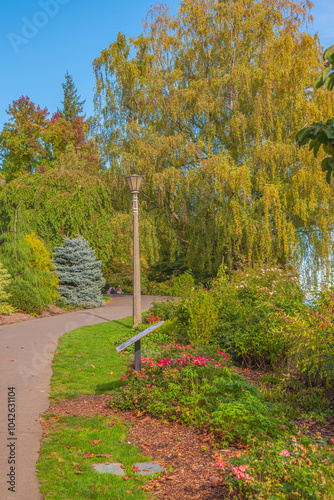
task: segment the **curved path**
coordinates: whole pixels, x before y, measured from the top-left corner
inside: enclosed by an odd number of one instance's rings
[[[39,488],[35,473],[41,437],[41,428],[38,417],[47,410],[49,403],[48,397],[51,374],[51,365],[54,353],[57,347],[58,338],[65,333],[82,326],[86,326],[123,318],[132,314],[132,296],[115,297],[103,308],[85,310],[47,318],[33,320],[6,326],[0,326],[0,350],[1,354],[0,373],[0,496],[1,500],[13,499],[18,500],[40,500]],[[154,296],[142,296],[142,311],[148,310],[153,302]],[[15,418],[15,431],[14,428],[14,418],[8,418],[9,411],[14,409],[15,404]],[[8,490],[12,486],[15,491]],[[13,392],[8,390],[13,387]]]

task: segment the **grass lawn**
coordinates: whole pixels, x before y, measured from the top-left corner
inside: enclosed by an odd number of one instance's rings
[[[115,347],[132,336],[132,317],[119,320],[80,328],[64,334],[59,340],[52,367],[53,371],[51,383],[50,401],[53,403],[87,394],[98,394],[110,392],[123,384],[119,379],[124,374],[126,367],[126,355],[118,354]]]
[[[41,484],[40,492],[46,494],[45,498],[52,500],[87,499],[146,499],[146,494],[142,487],[147,479],[140,476],[131,470],[132,465],[137,462],[148,461],[147,457],[142,456],[139,449],[127,443],[125,426],[117,420],[96,416],[92,418],[58,417],[51,414],[44,416],[47,435],[43,442],[40,452],[42,456],[37,465],[38,479]],[[98,473],[93,470],[91,463],[107,462],[121,462],[125,467],[127,480],[125,481],[122,476]],[[108,457],[98,457],[99,454],[112,455]]]
[[[145,491],[141,488],[149,478],[137,475],[130,469],[134,463],[150,460],[142,455],[139,449],[127,443],[127,428],[120,421],[98,416],[92,418],[61,417],[50,415],[44,415],[43,426],[47,436],[43,441],[37,466],[41,491],[48,500],[91,499],[122,499],[129,498],[142,499],[147,498]],[[117,353],[115,346],[132,336],[132,317],[77,329],[63,335],[59,340],[59,344],[53,360],[50,399],[52,403],[86,394],[96,394],[107,393],[124,384],[119,379],[126,369],[126,356]],[[106,462],[123,462],[128,479],[125,481],[119,476],[108,474],[99,474],[92,470],[91,463]],[[111,457],[96,457],[100,453]]]

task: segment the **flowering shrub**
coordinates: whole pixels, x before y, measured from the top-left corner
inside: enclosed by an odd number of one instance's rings
[[[298,498],[302,500],[329,499],[334,497],[334,484],[332,480],[334,471],[333,462],[333,452],[328,448],[320,445],[309,438],[291,435],[283,440],[271,441],[259,444],[254,441],[253,446],[249,448],[248,454],[230,460],[235,465],[229,475],[229,484],[230,488],[240,500],[249,499],[259,500],[266,499],[278,500]]]
[[[161,321],[161,317],[152,315],[152,316],[149,317],[145,320],[151,325],[152,325]]]
[[[299,285],[297,276],[289,269],[285,270],[277,266],[264,266],[231,273],[227,276],[222,268],[216,279],[212,280],[210,290],[188,285],[181,301],[175,301],[155,303],[148,315],[173,320],[171,331],[175,340],[198,345],[208,345],[216,343],[236,361],[246,366],[253,366],[264,369],[273,367],[286,363],[292,342],[291,336],[284,335],[285,327],[281,318],[282,314],[295,315],[303,309],[303,293]]]
[[[298,283],[298,279],[292,271],[282,269],[276,266],[263,266],[260,268],[248,269],[244,271],[234,272],[227,278],[222,270],[218,278],[212,281],[211,293],[219,304],[219,323],[217,329],[217,337],[219,345],[230,353],[235,361],[241,362],[245,366],[254,366],[262,369],[269,368],[285,363],[291,344],[291,338],[282,334],[283,328],[281,318],[281,312],[288,314],[295,314],[303,308],[303,293]]]
[[[142,372],[134,372],[134,364],[122,378],[128,383],[116,392],[111,402],[112,407],[123,409],[136,409],[145,410],[160,417],[169,418],[217,432],[222,442],[226,443],[237,438],[247,442],[252,437],[259,434],[274,435],[278,433],[279,417],[272,407],[266,404],[256,387],[247,384],[241,376],[227,367],[228,357],[222,350],[198,348],[188,345],[175,344],[164,351],[162,356],[142,358]]]
[[[321,293],[316,302],[310,307],[304,309],[302,317],[295,318],[284,316],[286,336],[292,340],[291,357],[294,367],[303,374],[306,382],[310,385],[332,385],[334,377],[334,294],[331,289]]]

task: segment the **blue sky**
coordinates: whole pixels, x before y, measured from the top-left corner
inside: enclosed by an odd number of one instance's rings
[[[71,74],[82,98],[86,100],[84,111],[88,115],[93,113],[94,76],[92,70],[92,63],[102,50],[115,40],[119,31],[134,37],[142,30],[141,22],[153,1],[147,0],[35,0],[14,0],[0,3],[0,50],[2,73],[0,99],[0,131],[7,118],[5,111],[10,103],[23,95],[29,96],[31,100],[42,107],[46,107],[53,113],[60,106],[63,95],[61,86],[66,70]],[[326,48],[334,43],[334,0],[316,0],[313,11],[314,25],[308,29],[312,34],[318,32],[322,45]],[[172,13],[176,13],[180,0],[165,0]]]

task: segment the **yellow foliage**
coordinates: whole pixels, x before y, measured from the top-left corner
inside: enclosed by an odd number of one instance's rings
[[[5,268],[4,268],[2,263],[0,261],[0,314],[10,314],[14,312],[14,308],[8,302],[10,297],[8,293],[5,291],[5,287],[10,283],[11,279],[11,277]]]
[[[29,250],[28,262],[33,269],[45,271],[41,278],[41,284],[48,289],[50,296],[53,300],[57,299],[59,295],[57,288],[59,284],[58,278],[56,274],[52,272],[55,268],[51,258],[51,255],[43,243],[34,232],[32,232],[25,235],[24,238],[28,246]]]
[[[296,251],[303,253],[303,240],[313,245],[316,263],[330,254],[330,230],[333,225],[333,196],[320,171],[319,164],[307,150],[297,150],[294,142],[296,131],[310,121],[334,114],[333,102],[326,92],[311,92],[310,88],[319,71],[322,52],[318,38],[305,32],[305,25],[310,19],[311,4],[292,0],[259,1],[255,0],[184,0],[176,17],[170,16],[164,6],[158,5],[151,10],[141,35],[134,41],[121,34],[94,62],[97,79],[96,101],[104,127],[101,131],[105,155],[110,159],[110,171],[118,175],[136,171],[145,176],[145,196],[142,207],[155,221],[169,257],[186,254],[187,265],[198,272],[216,272],[224,257],[226,265],[234,266],[243,260],[289,262]]]
[[[47,271],[51,271],[55,269],[54,265],[52,262],[51,256],[43,243],[34,232],[29,233],[24,236],[25,240],[29,247],[30,251],[29,257],[29,261],[31,265],[34,269],[38,269]]]

